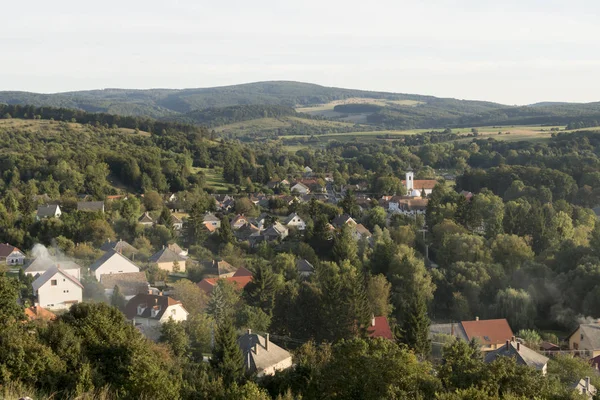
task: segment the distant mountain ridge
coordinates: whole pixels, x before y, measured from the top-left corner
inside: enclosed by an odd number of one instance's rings
[[[526,106],[509,106],[492,102],[454,99],[422,95],[348,89],[322,86],[314,84],[289,81],[270,81],[218,87],[189,89],[113,89],[93,90],[48,94],[12,91],[0,92],[0,103],[9,104],[33,105],[39,107],[60,107],[127,116],[145,116],[157,119],[190,123],[212,127],[243,121],[271,117],[294,116],[294,107],[301,107],[314,118],[339,120],[386,129],[434,128],[526,124],[558,125],[575,123],[596,126],[600,118],[600,102],[581,103],[544,102]],[[378,105],[369,107],[334,107],[345,102],[369,102]],[[305,114],[299,113],[297,118],[310,118]],[[353,114],[356,109],[366,111],[361,114]],[[314,111],[320,108],[326,108],[323,112]]]

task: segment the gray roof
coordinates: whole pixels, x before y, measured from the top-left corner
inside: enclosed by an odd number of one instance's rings
[[[60,206],[56,205],[39,205],[37,211],[37,216],[41,218],[49,217],[53,217],[56,213]]]
[[[55,266],[59,266],[62,270],[78,269],[82,268],[78,264],[72,261],[58,261],[53,259],[45,258],[38,257],[29,263],[25,268],[24,272],[29,273],[41,273],[50,269]]]
[[[100,249],[104,251],[114,250],[120,253],[136,253],[140,251],[127,242],[123,240],[117,241],[110,241],[103,243]]]
[[[297,217],[301,220],[303,221],[303,220],[298,214],[294,212],[286,217],[286,218],[283,222],[284,225],[286,225],[290,223],[295,217]]]
[[[124,296],[132,296],[138,294],[147,292],[149,284],[148,284],[145,272],[130,272],[132,273],[102,274],[100,277],[100,282],[104,287],[106,289],[112,289],[117,285]]]
[[[205,222],[217,222],[221,220],[213,214],[212,213],[208,213],[204,215],[203,220]]]
[[[452,336],[465,341],[469,341],[468,340],[467,336],[462,327],[460,323],[445,323],[441,324],[431,324],[429,329],[430,337],[437,334],[442,334]]]
[[[589,393],[590,397],[595,396],[597,392],[597,390],[595,386],[590,383],[588,383],[586,378],[582,379],[581,379],[577,382],[571,386],[571,387],[575,390],[580,394]]]
[[[59,267],[54,265],[47,270],[35,280],[33,281],[32,286],[35,291],[37,291],[54,276],[58,273],[62,274],[66,278],[70,280],[78,286],[83,289],[83,286],[76,278],[69,274]]]
[[[314,266],[309,262],[305,259],[298,259],[296,262],[296,267],[298,272],[308,272],[313,273],[314,271]]]
[[[579,326],[580,334],[583,334],[584,338],[589,342],[593,349],[600,349],[600,324],[582,324]]]
[[[99,211],[104,211],[104,202],[102,201],[83,201],[77,203],[77,210],[80,211],[90,211],[94,212]]]
[[[185,251],[176,243],[172,243],[167,246],[167,248],[176,253],[179,254],[183,253]]]
[[[269,350],[266,350],[266,341],[265,337],[251,333],[247,333],[238,338],[238,343],[244,355],[244,364],[245,368],[251,371],[261,371],[279,363],[291,357],[289,352],[270,341],[269,344]],[[250,368],[248,368],[248,362],[250,362]],[[258,347],[258,351],[256,351],[256,346]]]
[[[118,257],[125,261],[125,262],[129,263],[137,268],[140,268],[130,260],[129,259],[113,249],[110,249],[95,262],[90,266],[90,270],[95,271],[100,267],[107,261],[114,256],[114,257]]]
[[[236,272],[237,268],[227,262],[223,260],[212,260],[206,261],[201,263],[204,269],[204,273],[208,275],[215,275],[219,276],[228,274]]]
[[[349,221],[355,222],[348,214],[345,214],[335,217],[331,224],[336,227],[339,228],[341,227]]]
[[[148,212],[144,212],[144,213],[138,220],[138,222],[143,223],[153,223],[154,221],[150,216]]]
[[[175,300],[170,297],[166,296],[146,294],[137,294],[126,304],[124,313],[129,320],[130,320],[136,317],[149,318],[160,320],[166,310],[170,306],[180,304],[182,303]],[[151,310],[153,309],[157,310],[156,315],[152,316]],[[143,311],[140,315],[138,312],[138,306],[140,306]]]
[[[536,368],[538,370],[542,370],[548,362],[549,358],[544,356],[525,346],[515,341],[512,341],[506,344],[496,350],[489,352],[485,357],[485,362],[488,363],[492,362],[499,357],[512,357],[516,359],[517,364],[525,365]]]
[[[174,261],[182,262],[186,259],[167,247],[160,250],[149,258],[149,261],[154,263],[165,262],[176,262]]]

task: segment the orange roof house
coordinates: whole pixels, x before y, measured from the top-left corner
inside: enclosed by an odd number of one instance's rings
[[[384,338],[389,340],[393,340],[393,334],[390,327],[386,316],[380,316],[378,317],[373,317],[371,321],[371,326],[367,327],[367,332],[370,338]]]
[[[232,276],[234,277],[222,278],[205,278],[196,285],[201,289],[207,294],[211,294],[213,289],[217,282],[221,279],[227,282],[234,284],[236,288],[241,291],[252,279],[252,276]]]
[[[481,320],[477,319],[473,321],[462,321],[461,325],[466,335],[468,341],[475,340],[482,344],[482,350],[494,350],[505,344],[507,340],[511,340],[514,335],[512,330],[506,319],[499,319]]]
[[[56,315],[53,313],[39,306],[32,306],[25,309],[24,312],[27,317],[29,321],[36,320],[43,320],[50,321],[56,319]]]

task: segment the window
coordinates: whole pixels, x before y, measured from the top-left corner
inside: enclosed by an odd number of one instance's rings
[[[57,286],[57,281],[58,280],[55,279],[51,280],[51,286]]]
[[[63,293],[69,293],[69,290],[63,290]]]
[[[583,341],[584,340],[584,336],[582,332],[580,335],[580,340]]]

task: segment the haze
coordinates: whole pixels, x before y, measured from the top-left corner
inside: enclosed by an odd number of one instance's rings
[[[494,101],[509,104],[526,104],[541,101],[587,102],[600,100],[600,80],[596,77],[600,62],[600,26],[597,21],[600,3],[592,0],[555,1],[515,0],[500,2],[484,0],[446,1],[322,1],[308,0],[292,2],[272,0],[213,2],[175,1],[107,1],[100,2],[56,1],[9,2],[3,6],[5,12],[0,32],[4,50],[0,65],[0,90],[21,90],[39,92],[53,92],[114,87],[127,88],[184,88],[217,86],[264,80],[294,80],[348,88],[388,91]]]

